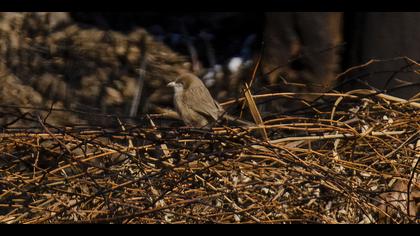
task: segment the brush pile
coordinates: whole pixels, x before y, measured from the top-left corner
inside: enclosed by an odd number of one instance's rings
[[[165,85],[182,71],[192,69],[185,57],[174,53],[163,44],[155,41],[143,30],[139,29],[127,35],[116,32],[83,27],[72,22],[65,13],[3,13],[0,17],[0,223],[279,223],[415,223],[419,215],[420,183],[420,107],[418,96],[406,100],[370,90],[354,90],[347,93],[333,92],[307,95],[321,98],[297,113],[273,113],[267,103],[297,98],[304,94],[255,92],[259,85],[245,84],[250,74],[243,70],[232,76],[214,76],[217,80],[212,88],[219,93],[216,100],[239,97],[220,104],[231,114],[240,114],[257,124],[253,127],[238,127],[224,124],[208,129],[194,129],[182,126],[180,122],[163,115],[172,98]],[[128,111],[139,84],[137,72],[143,57],[146,62],[146,74],[139,112],[145,116],[128,116]],[[409,64],[413,71],[407,72],[418,76],[418,63],[411,60]]]
[[[120,127],[78,126],[63,128],[50,125],[37,114],[33,120],[40,128],[5,128],[0,135],[0,223],[254,223],[372,223],[379,222],[402,223],[414,223],[418,214],[419,185],[420,121],[420,104],[365,90],[358,90],[344,94],[334,93],[324,94],[324,98],[331,101],[313,109],[304,116],[280,116],[251,128],[221,126],[208,129],[174,128],[154,125],[161,117],[150,115],[145,117],[141,127],[120,121]],[[228,104],[248,102],[249,97],[244,97]],[[265,130],[266,137],[256,134],[251,129]],[[254,95],[251,99],[259,99],[260,95]],[[272,96],[289,96],[277,94]]]

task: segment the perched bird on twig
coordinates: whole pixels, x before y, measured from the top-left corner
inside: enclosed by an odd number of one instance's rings
[[[168,86],[174,88],[174,103],[176,110],[186,125],[194,127],[202,127],[210,125],[217,121],[223,113],[223,109],[212,97],[210,93],[201,80],[193,74],[189,73],[180,76],[173,82],[168,83]]]
[[[175,93],[174,96],[174,102],[175,108],[180,117],[187,126],[195,127],[199,128],[213,125],[221,118],[223,118],[240,123],[243,125],[250,126],[254,125],[254,124],[234,118],[226,114],[223,108],[213,98],[208,90],[200,79],[192,73],[186,73],[174,79],[176,80],[167,84],[168,87],[173,87]]]

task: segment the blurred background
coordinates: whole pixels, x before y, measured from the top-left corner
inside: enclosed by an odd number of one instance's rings
[[[106,124],[115,122],[114,116],[135,120],[147,113],[163,113],[172,107],[172,91],[164,86],[185,71],[193,72],[201,78],[217,101],[222,102],[241,97],[244,82],[251,82],[252,69],[258,65],[255,83],[252,87],[253,94],[280,92],[293,92],[301,94],[291,98],[258,100],[258,104],[263,117],[290,114],[301,109],[302,100],[310,102],[318,99],[304,93],[325,92],[332,89],[343,91],[358,88],[368,88],[406,98],[415,97],[419,92],[419,79],[415,62],[420,60],[420,28],[416,25],[420,18],[420,14],[413,12],[376,12],[354,13],[332,12],[177,12],[132,12],[110,13],[96,12],[40,13],[0,13],[0,45],[1,72],[0,121],[3,127],[22,126],[22,117],[27,118],[30,124],[34,112],[48,118],[49,122],[59,125],[78,124]],[[346,69],[369,62],[372,58],[378,61],[340,75]],[[229,113],[236,114],[240,107],[226,107]],[[132,109],[137,92],[139,96],[139,105]],[[146,72],[142,78],[140,71]]]

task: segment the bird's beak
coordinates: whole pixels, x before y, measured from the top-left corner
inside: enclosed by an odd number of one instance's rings
[[[175,82],[174,81],[169,83],[168,82],[167,87],[174,87],[175,86]]]

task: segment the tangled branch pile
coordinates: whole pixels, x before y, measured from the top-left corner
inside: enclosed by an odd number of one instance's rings
[[[245,93],[245,97],[226,102],[222,105],[244,108],[243,103],[247,103],[257,126],[245,128],[228,126],[207,129],[175,128],[159,115],[149,115],[133,124],[134,116],[128,121],[114,115],[102,115],[98,113],[110,113],[126,116],[138,85],[138,70],[142,56],[141,42],[145,43],[147,71],[141,102],[142,112],[150,112],[148,104],[163,105],[172,99],[171,94],[164,91],[164,85],[190,66],[184,57],[174,53],[140,29],[126,35],[116,32],[83,27],[74,23],[67,14],[21,13],[5,13],[0,16],[0,53],[2,60],[0,64],[0,128],[0,223],[96,223],[100,222],[123,223],[371,223],[375,222],[412,223],[419,214],[420,185],[418,164],[420,156],[420,104],[366,90],[357,90],[345,94],[337,93],[322,94],[325,103],[314,104],[301,115],[265,114],[263,120],[254,100],[278,98],[287,99],[298,94],[284,93],[251,95],[251,89]],[[227,91],[219,88],[228,87],[232,93],[239,83],[240,75],[226,79],[219,78],[225,85],[218,85],[219,98],[227,96]],[[113,121],[119,121],[119,126],[112,126]],[[100,111],[93,114],[86,111]]]
[[[385,219],[393,223],[414,222],[418,213],[419,181],[418,177],[420,118],[418,103],[404,101],[381,94],[363,91],[354,91],[347,94],[324,94],[325,98],[333,100],[307,113],[307,117],[282,116],[253,128],[265,129],[268,136],[267,141],[247,129],[236,127],[216,127],[210,130],[200,129],[155,127],[156,118],[150,116],[145,120],[150,127],[142,127],[124,124],[116,128],[104,128],[84,127],[60,128],[48,124],[38,117],[37,121],[43,129],[5,129],[0,137],[0,223],[96,223],[100,222],[131,223],[371,223]],[[290,130],[299,136],[287,137]]]

